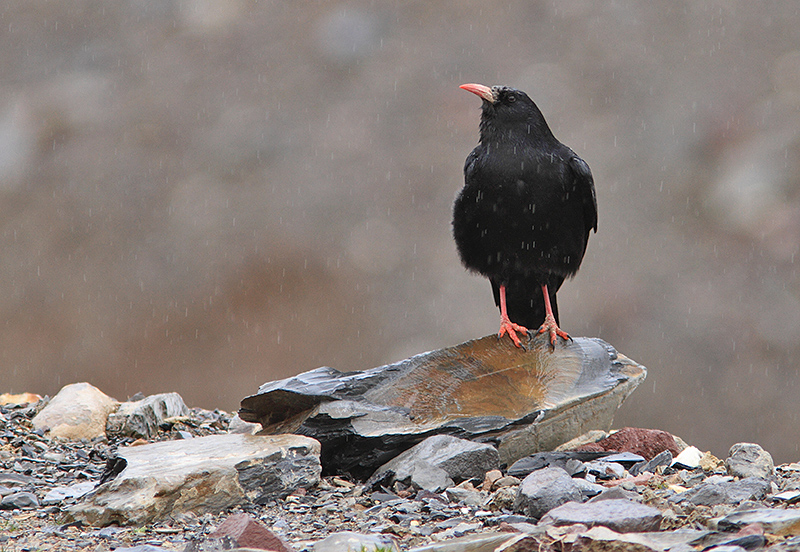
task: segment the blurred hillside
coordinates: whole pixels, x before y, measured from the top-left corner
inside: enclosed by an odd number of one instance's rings
[[[800,460],[800,287],[795,260],[800,244],[800,15],[796,3],[682,2],[295,2],[138,0],[125,2],[7,1],[0,8],[0,372],[5,390],[54,394],[63,384],[86,380],[121,399],[140,392],[179,391],[190,405],[232,410],[261,383],[327,364],[344,371],[367,368],[497,331],[498,319],[488,282],[461,268],[450,233],[451,202],[462,183],[462,162],[477,140],[479,101],[457,87],[464,82],[516,85],[535,98],[557,136],[590,163],[599,195],[599,232],[591,238],[582,270],[559,294],[563,327],[574,335],[599,336],[650,369],[648,379],[621,409],[615,424],[663,428],[721,456],[736,441],[757,441],[781,461]]]

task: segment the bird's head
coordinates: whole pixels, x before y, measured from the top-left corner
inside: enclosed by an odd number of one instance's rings
[[[460,88],[476,94],[483,100],[482,106],[481,129],[483,136],[484,130],[501,129],[523,128],[529,133],[552,135],[541,112],[538,107],[525,92],[508,86],[496,86],[490,87],[479,84],[471,83],[461,85]]]

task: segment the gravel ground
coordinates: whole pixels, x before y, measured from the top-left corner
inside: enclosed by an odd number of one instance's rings
[[[398,484],[391,489],[375,491],[341,477],[325,477],[316,487],[264,505],[232,510],[216,516],[184,516],[144,527],[85,527],[64,522],[64,511],[75,499],[54,496],[53,489],[77,483],[98,481],[106,462],[118,446],[132,444],[133,439],[102,439],[68,443],[52,440],[32,430],[30,420],[46,401],[27,406],[0,407],[0,493],[3,497],[0,512],[0,551],[92,550],[101,551],[145,545],[171,550],[184,550],[188,543],[208,535],[233,513],[248,513],[299,550],[310,549],[313,543],[333,533],[344,531],[392,534],[403,549],[479,532],[530,529],[535,521],[510,511],[516,489],[514,478],[504,478],[493,485],[475,479],[459,485],[464,492],[458,502],[446,493],[414,492]],[[691,488],[713,476],[726,474],[724,463],[715,459],[694,470],[669,468],[657,474],[602,482],[607,487],[619,486],[622,490],[637,494],[640,501],[663,511],[662,531],[684,527],[700,529],[713,528],[716,519],[735,510],[754,507],[793,508],[800,497],[791,498],[791,492],[800,489],[800,464],[778,466],[765,500],[735,504],[697,505],[670,501],[678,488]],[[156,441],[226,432],[231,416],[225,412],[191,409],[191,414],[162,426]],[[766,534],[766,544],[791,549],[791,536],[783,537]],[[543,549],[555,542],[543,537]]]

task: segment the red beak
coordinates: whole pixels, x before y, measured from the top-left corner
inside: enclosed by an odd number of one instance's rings
[[[471,83],[467,84],[462,84],[459,88],[466,90],[475,94],[482,98],[484,100],[490,103],[494,103],[494,96],[491,88],[480,84]]]

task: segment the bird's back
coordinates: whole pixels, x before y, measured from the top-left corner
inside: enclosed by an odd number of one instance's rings
[[[584,254],[589,232],[594,225],[586,216],[585,196],[580,189],[580,179],[571,167],[571,160],[577,156],[560,143],[550,149],[495,146],[479,144],[468,158],[464,168],[465,184],[455,203],[453,224],[455,241],[465,266],[490,278],[509,279],[516,276],[539,275],[543,280],[551,276],[568,277],[576,272]]]

